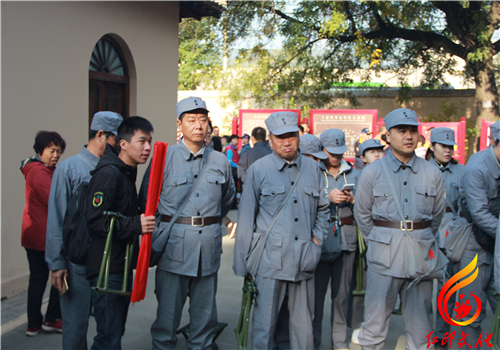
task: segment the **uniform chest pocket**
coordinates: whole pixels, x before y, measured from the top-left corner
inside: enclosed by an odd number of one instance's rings
[[[180,201],[181,199],[184,195],[186,190],[187,178],[188,177],[169,177],[171,178],[167,178],[164,184],[167,188],[168,193],[169,197],[175,200],[176,201]]]
[[[221,175],[209,175],[205,178],[207,178],[208,184],[207,189],[209,198],[214,201],[220,201],[222,196],[222,185],[226,183],[226,179]]]
[[[423,214],[430,215],[433,210],[434,201],[436,196],[436,188],[431,186],[415,186],[416,198],[416,203],[418,211]]]
[[[263,187],[261,191],[260,206],[272,216],[276,214],[278,210],[285,198],[285,190],[284,186],[271,186],[267,187]]]
[[[317,202],[319,198],[319,191],[313,188],[309,187],[304,187],[303,189],[306,195],[304,197],[304,208],[306,212],[311,213],[315,213],[317,208]]]
[[[388,187],[377,187],[373,189],[374,203],[372,208],[374,209],[376,208],[378,214],[391,213],[396,211],[396,207],[391,189]]]

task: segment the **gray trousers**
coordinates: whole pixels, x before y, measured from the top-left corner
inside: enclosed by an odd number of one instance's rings
[[[436,307],[437,314],[436,321],[436,328],[433,337],[437,337],[438,339],[442,340],[444,336],[447,332],[450,332],[451,326],[450,324],[446,322],[440,314]],[[450,262],[447,267],[447,275],[446,281],[457,272],[458,272],[458,268],[456,268],[457,264]],[[456,292],[448,301],[447,307],[449,315],[453,317],[453,310],[456,297]],[[438,296],[444,284],[442,279],[438,279],[437,290]]]
[[[175,349],[177,339],[176,332],[179,326],[182,314],[182,310],[188,295],[190,299],[190,336],[186,343],[188,349],[208,349],[212,348],[214,329],[217,324],[217,319],[216,296],[218,275],[216,273],[209,276],[198,277],[194,277],[175,274],[157,268],[156,273],[156,287],[155,291],[158,303],[157,313],[157,317],[151,328],[151,332],[153,343],[153,349]]]
[[[321,342],[322,332],[322,323],[324,308],[324,303],[327,290],[329,283],[331,286],[331,296],[332,300],[331,321],[332,333],[331,333],[333,348],[348,348],[347,343],[347,321],[346,321],[348,306],[348,299],[351,280],[353,275],[353,271],[355,256],[355,252],[351,252],[343,251],[338,258],[331,262],[320,261],[315,272],[315,316],[313,324],[314,340],[314,345],[315,349],[319,348]]]
[[[273,346],[275,330],[279,311],[287,290],[288,290],[288,307],[290,316],[289,320],[290,338],[290,349],[294,350],[313,349],[312,325],[314,305],[314,284],[313,279],[306,280],[298,282],[293,282],[278,280],[257,275],[256,282],[258,291],[253,316],[252,349],[266,349],[271,350]]]
[[[469,325],[462,327],[464,332],[469,335],[468,339],[472,339],[477,340],[482,332],[481,324],[486,316],[486,302],[489,301],[490,306],[494,315],[498,302],[494,295],[495,291],[494,282],[493,264],[483,264],[478,266],[478,275],[474,281],[468,285],[460,289],[458,292],[463,294],[465,300],[469,299],[473,307],[469,317],[466,317],[463,321],[470,317],[476,309],[475,302],[470,293],[474,290],[474,294],[480,298],[482,304],[481,311],[477,319]],[[461,270],[467,266],[472,260],[472,259],[465,257],[465,253],[461,260],[459,269]],[[490,332],[488,328],[486,332]],[[485,335],[483,334],[483,340]]]
[[[85,270],[83,266],[77,266],[76,268],[80,267],[80,271],[77,272],[72,264],[68,262],[68,276],[67,280],[69,289],[65,294],[60,297],[61,310],[62,316],[62,326],[64,331],[62,335],[63,350],[87,350],[87,336],[88,326],[91,308],[91,289],[90,284],[85,275]]]
[[[354,290],[356,289],[357,283],[357,270],[360,263],[362,264],[362,289],[366,291],[366,272],[367,274],[366,258],[359,260],[359,253],[357,250],[353,268],[353,274],[350,287],[348,302],[347,325],[354,330],[359,329],[363,321],[364,307],[364,295],[353,295]]]
[[[402,303],[402,316],[406,331],[406,349],[427,349],[427,336],[432,330],[430,318],[432,290],[432,280],[421,281],[413,285],[408,289],[411,280],[383,275],[373,271],[368,263],[367,280],[367,286],[365,298],[365,309],[364,318],[359,335],[359,339],[362,349],[367,350],[383,349],[389,326],[390,316],[396,304],[398,293]],[[429,349],[433,348],[432,344]]]

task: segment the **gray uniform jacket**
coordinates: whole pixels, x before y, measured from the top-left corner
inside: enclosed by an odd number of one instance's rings
[[[457,214],[458,214],[459,207],[458,207],[460,191],[460,182],[462,175],[465,170],[465,166],[459,163],[453,164],[450,162],[444,167],[440,165],[432,158],[429,161],[429,163],[437,167],[441,171],[445,185],[446,196],[446,200],[445,207],[453,206]],[[453,212],[445,212],[443,217],[450,217],[447,219],[451,219],[454,216]],[[441,246],[445,243],[441,241],[442,236],[439,232],[437,236],[440,240],[439,245]]]
[[[431,226],[425,229],[408,232],[417,239],[431,240],[437,233],[445,209],[444,182],[440,171],[428,162],[414,155],[405,166],[390,151],[384,158],[377,161],[364,168],[358,183],[355,199],[355,219],[362,234],[368,241],[367,261],[375,272],[394,277],[405,278],[405,242],[404,231],[400,229],[386,228],[373,225],[375,220],[394,221],[398,222],[401,220],[397,210],[393,196],[382,167],[382,162],[386,162],[406,218],[415,222],[426,221],[431,221]],[[428,248],[426,252],[422,251],[423,256],[429,255]]]
[[[236,236],[233,270],[237,276],[245,276],[249,273],[246,264],[246,259],[250,251],[254,233],[265,234],[273,220],[299,173],[299,166],[304,169],[298,184],[269,235],[260,264],[259,275],[264,277],[288,281],[299,281],[312,278],[321,254],[321,247],[312,242],[312,234],[322,246],[328,229],[328,221],[330,214],[329,203],[325,196],[321,171],[316,162],[309,158],[299,155],[290,165],[274,153],[260,159],[252,165],[247,174],[247,180],[240,203]]]
[[[80,154],[71,157],[60,163],[54,172],[52,180],[48,204],[48,213],[46,242],[45,259],[48,264],[50,270],[54,271],[67,268],[68,262],[63,254],[63,223],[68,203],[79,185],[84,181],[89,182],[91,178],[90,171],[94,169],[100,159],[94,155],[83,146]],[[78,265],[72,264],[77,272],[81,274],[85,274],[85,265]],[[88,161],[88,165],[81,157]]]
[[[461,194],[465,200],[468,211],[476,225],[491,236],[495,237],[498,224],[498,218],[491,214],[488,209],[492,201],[496,199],[499,193],[500,183],[500,166],[494,154],[493,146],[491,146],[486,149],[477,153],[473,160],[468,162],[461,180]]]
[[[329,193],[334,189],[341,189],[347,183],[356,185],[361,172],[355,169],[343,159],[339,172],[336,177],[335,177],[326,170],[324,172],[327,176],[327,192]],[[356,224],[351,225],[345,225],[338,227],[338,231],[335,233],[341,235],[341,250],[346,251],[355,251],[357,246],[357,235]],[[330,203],[331,216],[335,217],[338,206],[338,214],[339,218],[353,216],[353,212],[350,205],[344,202],[340,204]],[[333,237],[333,225],[330,225],[330,230],[322,248],[322,255],[321,260],[328,261],[332,260],[332,256],[337,254],[332,253],[328,248],[333,246],[327,243],[334,238]],[[355,194],[355,190],[353,190],[353,194]]]
[[[195,216],[212,217],[217,216],[221,218],[226,216],[232,204],[235,194],[235,188],[229,163],[223,154],[207,148],[199,155],[195,156],[181,141],[178,145],[168,147],[162,187],[157,214],[174,216],[187,197],[205,162],[207,167],[195,192],[180,214],[180,217],[191,217]],[[170,233],[165,248],[155,246],[155,240],[170,223],[160,222],[155,228],[153,235],[153,248],[157,251],[163,248],[164,252],[158,263],[158,268],[172,273],[190,276],[199,276],[198,271],[201,265],[201,276],[207,276],[213,274],[219,269],[222,250],[222,233],[220,224],[198,227],[182,224],[174,224]],[[145,176],[144,181],[149,181]]]
[[[269,149],[264,142],[256,142],[253,148],[249,149],[245,152],[241,152],[237,170],[238,174],[238,177],[244,184],[246,180],[246,173],[249,168],[254,162],[263,157],[273,152]]]

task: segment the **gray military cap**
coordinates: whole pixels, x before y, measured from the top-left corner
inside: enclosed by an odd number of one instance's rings
[[[444,127],[438,127],[440,128],[435,128],[431,130],[430,137],[430,142],[432,143],[436,142],[445,145],[453,146],[458,144],[455,141],[455,135],[454,130]]]
[[[328,153],[335,154],[343,154],[348,150],[345,144],[345,135],[343,131],[338,129],[327,129],[320,134],[320,136],[322,147],[326,149]]]
[[[298,114],[294,112],[285,111],[287,112],[275,112],[270,115],[265,121],[266,126],[269,132],[275,135],[281,135],[286,133],[295,132],[299,132],[298,123]]]
[[[102,111],[95,113],[92,121],[90,129],[96,131],[102,130],[105,132],[111,132],[116,135],[117,135],[118,128],[123,121],[123,117],[119,114],[115,112],[107,111]]]
[[[383,149],[384,147],[378,139],[369,139],[367,140],[362,142],[359,147],[359,151],[362,156],[364,156],[364,152],[367,150],[376,148]]]
[[[387,114],[384,119],[385,126],[387,131],[396,126],[403,125],[418,126],[420,125],[418,121],[416,112],[412,110],[404,108],[399,108]]]
[[[176,105],[176,110],[177,118],[181,118],[179,117],[184,113],[195,110],[200,109],[205,110],[208,115],[208,111],[209,112],[206,107],[206,104],[201,98],[197,97],[189,97],[179,101]]]
[[[321,142],[318,137],[310,134],[305,134],[300,137],[300,150],[301,154],[306,155],[311,155],[317,158],[324,160],[328,157],[325,152],[322,151],[321,146]]]
[[[500,141],[500,120],[498,121],[497,121],[493,124],[490,125],[490,136],[494,138],[495,139],[499,139]]]

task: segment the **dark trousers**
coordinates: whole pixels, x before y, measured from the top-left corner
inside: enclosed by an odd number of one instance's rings
[[[46,288],[49,275],[49,269],[47,264],[45,261],[45,251],[40,251],[24,248],[26,249],[30,272],[27,302],[28,328],[40,327],[43,321],[43,317],[41,310],[43,295]],[[50,292],[49,302],[45,319],[47,321],[55,321],[61,319],[60,303],[58,290],[52,286]]]
[[[238,191],[238,181],[237,168],[232,167],[232,175],[235,187],[236,192]],[[237,197],[235,193],[235,195],[234,200],[231,209],[237,209]]]
[[[94,307],[94,313],[97,331],[91,350],[121,350],[121,339],[125,332],[125,327],[130,301],[130,297],[121,296],[105,293],[100,293],[92,291],[92,299]],[[109,274],[109,280],[108,289],[117,290],[121,290],[123,279],[123,273]],[[127,290],[130,291],[132,288],[132,273],[129,274]],[[90,279],[91,288],[96,286],[98,277],[96,276]]]

